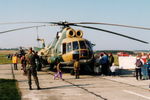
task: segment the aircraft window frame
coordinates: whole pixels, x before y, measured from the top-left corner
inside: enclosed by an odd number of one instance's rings
[[[92,50],[92,46],[90,42],[86,40],[85,42],[87,46],[90,50]]]
[[[73,50],[75,50],[79,49],[79,45],[78,41],[74,41],[72,42],[73,46]]]
[[[80,49],[88,49],[87,48],[85,41],[81,40],[83,41],[79,41]],[[85,44],[81,46],[81,43]],[[84,48],[83,47],[84,45]]]
[[[67,53],[71,51],[72,51],[72,43],[70,42],[66,44],[66,53]]]
[[[65,54],[66,54],[66,43],[63,43],[62,48],[62,53]]]

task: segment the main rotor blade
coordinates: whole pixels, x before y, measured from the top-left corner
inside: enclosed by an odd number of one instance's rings
[[[98,28],[89,26],[78,25],[75,24],[71,26],[76,26],[85,28],[97,30],[109,33],[120,36],[130,39],[140,42],[148,44],[148,42],[134,38],[129,36],[118,33],[111,31]]]
[[[33,22],[29,21],[31,22],[12,22],[0,23],[0,25],[15,24],[58,24],[58,22]]]
[[[33,26],[20,28],[13,29],[5,31],[0,32],[0,34],[1,34],[14,31],[20,30],[33,28],[38,27],[43,27],[47,25],[40,25],[38,26]]]
[[[150,30],[150,28],[148,28],[137,26],[124,25],[120,24],[116,24],[106,23],[92,22],[79,22],[71,23],[64,21],[60,22],[62,21],[58,22],[37,22],[29,21],[27,22],[12,22],[4,23],[0,23],[0,25],[14,24],[36,24],[34,23],[39,24],[52,24],[52,27],[54,25],[58,25],[67,26],[77,24],[75,25],[80,24],[94,24],[103,25],[116,26],[122,27],[133,28],[139,29]]]
[[[105,23],[91,22],[81,22],[77,23],[69,23],[70,25],[75,24],[98,24],[103,25],[116,26],[122,27],[133,28],[139,29],[150,30],[150,28],[148,28],[136,26],[125,25],[117,24]]]
[[[60,25],[60,26],[69,26],[71,24],[65,21],[65,22],[32,22],[30,21],[30,22],[8,22],[8,23],[0,23],[0,25],[8,25],[8,24],[47,24],[51,26],[59,26]],[[72,24],[72,23],[71,23]]]

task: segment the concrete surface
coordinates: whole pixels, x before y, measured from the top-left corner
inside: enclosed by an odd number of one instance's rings
[[[36,86],[33,80],[32,84],[34,90],[29,90],[28,88],[27,77],[22,74],[22,69],[21,71],[19,66],[19,70],[15,70],[14,73],[15,76],[13,77],[10,65],[0,65],[0,78],[5,78],[10,79],[14,78],[18,80],[19,86],[19,88],[22,94],[22,100],[86,100],[135,100],[150,100],[150,96],[149,87],[150,80],[144,80],[138,81],[133,77],[121,77],[115,76],[117,77],[107,76],[98,76],[82,75],[81,74],[80,79],[74,79],[74,77],[69,74],[63,74],[64,81],[60,80],[54,80],[53,77],[53,73],[55,72],[38,72],[38,74],[41,90],[36,90]]]

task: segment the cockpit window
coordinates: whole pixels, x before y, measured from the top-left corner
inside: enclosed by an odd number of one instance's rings
[[[66,43],[63,43],[63,46],[62,49],[63,47],[62,51],[63,49],[63,54],[67,53],[66,52]]]
[[[72,50],[71,42],[69,43],[67,43],[67,52],[73,51]]]
[[[74,41],[73,44],[73,50],[75,50],[79,49],[79,46],[77,41]]]
[[[80,49],[86,49],[86,46],[84,41],[79,41],[80,47]]]
[[[92,46],[90,42],[89,41],[85,41],[88,47],[88,48],[92,49]]]

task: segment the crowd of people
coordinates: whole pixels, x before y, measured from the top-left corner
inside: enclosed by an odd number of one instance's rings
[[[102,52],[104,53],[100,53],[100,56],[96,58],[95,63],[95,72],[98,74],[105,76],[111,75],[115,75],[114,60],[114,55],[113,57],[112,53],[107,54],[106,52]]]
[[[21,48],[21,52],[22,52],[24,53],[20,53],[19,57],[17,53],[16,53],[13,55],[11,59],[14,66],[14,70],[18,70],[17,63],[18,65],[18,59],[20,59],[21,63],[21,68],[22,66],[21,70],[23,70],[23,75],[26,75],[28,79],[28,81],[29,89],[32,90],[32,82],[31,77],[32,75],[34,79],[37,86],[38,91],[40,89],[39,82],[37,75],[37,70],[39,70],[39,64],[41,64],[40,56],[38,56],[37,52],[33,52],[35,51],[31,49],[33,48],[29,48],[27,55]],[[61,72],[62,64],[58,61],[60,60],[57,60],[55,66],[57,67],[55,67],[57,71],[55,75],[54,73],[54,81],[57,77],[59,80],[59,78],[63,80],[65,80],[62,77],[62,70]],[[78,79],[79,79],[79,74],[80,66],[79,59],[75,59],[74,62],[74,66],[75,78]],[[40,69],[41,71],[41,68]]]
[[[95,65],[95,70],[96,74],[98,74],[104,76],[109,76],[107,75],[111,76],[110,75],[114,76],[116,75],[116,71],[117,69],[114,63],[114,58],[112,54],[113,53],[106,54],[108,53],[102,52],[104,53],[100,53],[100,56],[96,58]],[[135,76],[137,80],[145,80],[150,79],[150,54],[147,54],[147,55],[143,53],[140,53],[136,58],[135,66],[136,64],[135,71]]]
[[[143,53],[141,53],[141,54],[137,56],[135,66],[136,64],[135,73],[136,79],[139,80],[140,79],[141,80],[145,80],[150,79],[150,55],[148,55],[150,54],[146,55]]]
[[[30,47],[27,54],[21,50],[23,53],[20,55],[15,54],[11,57],[13,65],[14,65],[14,70],[18,70],[18,65],[17,67],[18,61],[19,57],[20,58],[22,70],[23,70],[23,75],[26,75],[28,79],[29,89],[32,90],[31,75],[32,75],[34,79],[37,86],[37,89],[40,89],[39,82],[37,75],[37,71],[39,67],[37,66],[41,66],[40,56],[38,56],[37,52],[34,52]],[[100,56],[95,59],[95,63],[94,65],[96,69],[96,71],[95,72],[100,75],[105,76],[111,75],[115,76],[116,75],[115,71],[116,72],[114,64],[114,56],[110,53],[102,52],[104,53],[100,53]],[[136,79],[139,80],[146,79],[150,79],[150,56],[140,55],[141,56],[137,56],[137,59],[135,65],[136,65],[135,72]],[[54,75],[54,80],[56,79],[60,79],[65,80],[62,77],[62,73],[61,69],[63,66],[59,61],[58,59],[55,64],[56,72]],[[79,59],[74,59],[74,64],[73,64],[75,76],[75,79],[79,79],[80,71],[80,64]],[[144,73],[144,70],[149,72],[145,73]],[[40,69],[41,71],[41,68]]]
[[[41,70],[42,65],[41,64],[40,58],[37,54],[37,52],[34,52],[31,47],[26,55],[25,51],[21,48],[19,52],[20,53],[16,53],[10,58],[8,59],[12,59],[12,63],[14,66],[14,70],[18,70],[18,65],[17,67],[18,61],[19,58],[21,62],[21,68],[22,66],[21,70],[23,70],[23,75],[26,75],[28,79],[29,89],[32,90],[32,86],[31,75],[32,75],[34,79],[37,86],[38,91],[40,88],[38,79],[37,74],[37,70]],[[40,64],[41,66],[38,65]]]

